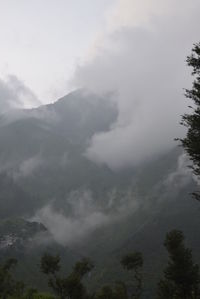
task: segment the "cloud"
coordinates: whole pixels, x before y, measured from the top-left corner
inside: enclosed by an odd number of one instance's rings
[[[191,169],[192,163],[187,155],[188,154],[183,153],[178,157],[177,166],[176,170],[168,175],[168,176],[164,182],[164,186],[165,184],[168,189],[168,187],[172,188],[173,187],[171,186],[180,188],[186,186],[194,177]]]
[[[179,124],[181,114],[185,113],[188,104],[184,97],[184,88],[188,88],[192,85],[190,71],[186,66],[186,56],[190,54],[193,43],[198,42],[200,21],[199,15],[200,7],[200,2],[196,0],[192,1],[183,0],[175,2],[170,0],[164,1],[156,0],[142,1],[118,1],[118,6],[110,15],[110,21],[113,29],[106,34],[96,49],[96,54],[92,59],[77,67],[73,81],[74,86],[87,88],[97,93],[103,94],[109,91],[115,91],[119,114],[118,119],[109,131],[94,135],[86,154],[88,158],[97,163],[104,163],[113,169],[117,169],[136,165],[170,149],[175,146],[174,138],[183,136],[185,131]],[[134,16],[139,16],[136,20]]]
[[[192,169],[193,162],[191,161],[189,157],[186,153],[182,153],[178,158],[177,165],[177,167],[175,171],[169,174],[165,181],[164,182],[164,186],[165,184],[167,188],[172,186],[179,189],[187,185],[192,181],[196,183],[198,185],[200,185],[200,181],[198,176],[194,175]]]
[[[177,161],[174,165],[173,169],[167,174],[166,172],[153,184],[149,187],[138,188],[138,179],[137,174],[133,179],[132,184],[124,191],[116,187],[103,194],[103,200],[96,200],[94,194],[89,189],[82,189],[71,191],[68,195],[65,200],[61,201],[60,208],[57,200],[53,201],[38,210],[32,220],[43,223],[48,230],[55,241],[63,245],[73,245],[82,242],[87,237],[94,233],[98,228],[107,227],[123,220],[130,216],[133,217],[139,211],[157,212],[162,207],[164,202],[177,200],[181,191],[188,187],[195,179],[190,168],[191,162],[186,154],[182,153],[177,157]],[[49,242],[53,241],[50,237]]]
[[[164,207],[161,205],[160,207],[159,203],[163,204],[161,203],[172,201],[176,201],[183,196],[183,190],[186,195],[190,196],[189,190],[191,190],[191,186],[198,184],[198,178],[193,175],[191,167],[192,166],[192,162],[186,154],[183,151],[177,158],[176,163],[174,163],[174,169],[172,169],[161,178],[153,187],[152,185],[149,191],[148,191],[145,203],[145,207],[153,209]],[[152,198],[154,202],[154,205],[152,205],[150,198]]]
[[[168,15],[169,16],[175,14],[176,15],[180,13],[185,13],[194,5],[187,1],[177,0],[176,1],[170,0],[142,0],[144,1],[136,0],[118,0],[116,4],[107,15],[107,20],[110,30],[115,30],[123,26],[133,26],[148,27],[152,25],[152,19],[155,18]],[[194,3],[195,6],[195,0]]]
[[[62,207],[62,210],[56,209],[53,205],[53,203],[47,205],[38,211],[33,219],[44,224],[57,242],[64,245],[68,245],[81,242],[83,238],[95,231],[98,228],[112,223],[116,221],[119,221],[124,217],[138,208],[138,200],[134,199],[133,194],[132,195],[128,192],[116,203],[116,193],[114,190],[110,193],[108,202],[104,207],[98,206],[93,197],[91,191],[87,190],[77,190],[71,192],[66,200],[67,212]]]
[[[44,163],[44,161],[39,153],[36,155],[22,161],[19,165],[15,167],[15,169],[12,168],[7,170],[9,174],[13,177],[14,180],[17,180],[21,178],[25,178],[34,175],[34,174]]]
[[[21,81],[15,76],[13,75],[9,75],[6,80],[0,79],[0,108],[1,114],[5,112],[7,112],[12,109],[23,108],[28,108],[33,106],[37,106],[41,103],[30,89]]]

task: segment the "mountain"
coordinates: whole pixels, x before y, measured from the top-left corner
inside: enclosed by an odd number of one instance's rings
[[[110,102],[100,98],[77,91],[59,100],[54,104],[40,107],[36,109],[20,112],[17,117],[2,116],[0,130],[0,169],[3,181],[5,176],[12,181],[15,188],[19,188],[25,192],[29,201],[31,209],[27,208],[26,213],[32,213],[36,202],[38,207],[43,205],[52,198],[61,200],[72,190],[94,184],[91,180],[98,185],[99,179],[106,182],[105,177],[110,177],[112,181],[111,171],[107,167],[103,167],[98,174],[98,167],[89,161],[83,154],[92,135],[96,132],[108,129],[110,125],[114,122],[117,116],[117,111],[115,106]],[[22,207],[21,215],[24,215],[24,204],[19,205]],[[19,212],[17,209],[17,216]]]
[[[67,267],[66,271],[69,272],[76,261],[81,258],[81,256],[67,247],[61,246],[55,242],[47,229],[43,224],[33,221],[28,221],[22,218],[8,218],[0,221],[0,263],[10,258],[17,258],[17,266],[15,270],[15,275],[19,280],[23,280],[27,286],[38,287],[44,290],[48,290],[46,278],[40,271],[40,260],[45,251],[53,254],[59,254]]]
[[[183,230],[189,246],[193,248],[196,260],[200,261],[198,250],[200,243],[197,237],[200,232],[199,204],[191,198],[190,193],[196,189],[197,183],[187,166],[189,162],[184,153],[176,146],[171,150],[161,154],[137,166],[115,171],[104,164],[97,164],[88,159],[86,152],[92,138],[96,133],[108,131],[117,122],[118,112],[117,107],[109,95],[101,97],[79,89],[51,104],[42,106],[35,109],[13,111],[0,116],[0,215],[1,219],[0,228],[0,258],[14,255],[20,260],[17,275],[26,279],[26,282],[46,289],[46,283],[38,272],[39,259],[44,251],[57,252],[62,255],[64,267],[70,270],[74,262],[82,256],[89,256],[95,261],[96,268],[86,282],[92,290],[106,283],[113,282],[118,279],[131,279],[128,275],[122,271],[119,262],[122,255],[134,250],[140,250],[144,255],[145,298],[153,298],[156,284],[160,276],[166,260],[166,255],[163,245],[166,232],[174,228]],[[10,242],[16,245],[9,248],[3,247]],[[40,236],[40,243],[34,235]]]

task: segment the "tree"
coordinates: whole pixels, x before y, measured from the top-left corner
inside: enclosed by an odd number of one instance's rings
[[[199,268],[197,264],[194,264],[192,257],[192,253],[190,249],[186,248],[184,244],[184,237],[181,231],[173,230],[167,234],[166,239],[164,244],[169,254],[169,259],[168,264],[164,272],[164,278],[159,282],[158,287],[158,299],[195,299],[200,298],[200,290],[199,286],[200,282]]]
[[[117,282],[114,287],[109,286],[105,286],[100,289],[96,294],[94,298],[97,299],[128,299],[128,296],[125,284],[124,284],[121,282]]]
[[[126,285],[122,282],[116,282],[115,284],[114,293],[113,291],[114,297],[116,299],[128,299],[128,295]]]
[[[100,291],[99,290],[95,296],[95,299],[114,299],[113,295],[113,291],[111,287],[109,286],[106,286],[102,287]]]
[[[31,288],[29,288],[26,292],[24,296],[23,294],[23,297],[11,298],[9,299],[56,299],[53,295],[46,293],[42,293],[37,291],[37,289]]]
[[[143,265],[143,258],[141,253],[139,252],[134,252],[128,254],[121,259],[121,263],[124,268],[129,271],[134,271],[134,292],[132,295],[133,298],[138,299],[141,297],[142,291],[142,274],[141,270]]]
[[[50,275],[50,274],[54,276],[56,275],[56,271],[57,273],[60,269],[60,257],[58,255],[54,256],[51,255],[47,253],[46,253],[42,256],[41,261],[40,267],[42,271],[42,272],[48,275]]]
[[[191,90],[186,90],[185,96],[192,100],[194,105],[189,107],[194,111],[190,114],[185,114],[182,116],[182,120],[181,124],[188,128],[186,137],[180,140],[182,145],[188,154],[193,163],[192,169],[195,175],[200,176],[200,43],[194,45],[191,56],[187,56],[187,64],[193,68],[192,75],[195,76],[195,79]],[[200,200],[200,193],[198,192],[193,193],[197,199]]]
[[[60,256],[53,256],[48,254],[44,254],[41,259],[41,263],[40,265],[41,269],[44,274],[48,275],[48,282],[49,286],[53,289],[54,293],[62,299],[68,298],[69,299],[87,299],[88,297],[86,290],[81,281],[86,274],[90,272],[93,268],[92,262],[88,259],[84,258],[75,264],[71,274],[65,277],[61,277],[58,273],[60,269]]]
[[[91,263],[90,259],[86,258],[82,258],[81,260],[76,263],[73,269],[73,273],[79,277],[81,280],[87,273],[91,272],[94,266],[92,262]]]
[[[15,281],[12,274],[11,275],[11,270],[16,266],[17,262],[17,260],[12,258],[10,258],[2,265],[0,267],[0,298],[5,299],[9,297],[10,296],[15,296],[13,295],[20,296],[23,294],[24,288],[24,283],[19,281]]]

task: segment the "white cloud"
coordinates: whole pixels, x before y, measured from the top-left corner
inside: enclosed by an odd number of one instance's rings
[[[14,170],[13,169],[9,171],[11,175],[12,175],[15,180],[22,178],[27,178],[25,177],[32,176],[38,169],[38,168],[42,166],[44,162],[40,154],[38,154],[36,155],[31,157],[21,162],[18,167]]]
[[[163,17],[180,17],[181,15],[185,15],[185,18],[192,13],[199,3],[198,0],[189,1],[183,0],[142,0],[144,1],[136,0],[118,0],[114,6],[107,13],[107,21],[109,29],[113,31],[118,29],[122,27],[138,27],[149,28],[153,29],[154,27],[153,21],[158,18]]]
[[[117,201],[115,191],[110,193],[108,203],[104,207],[98,206],[89,190],[79,190],[71,192],[66,200],[68,214],[63,210],[56,210],[53,206],[53,204],[49,204],[45,206],[36,213],[34,220],[38,221],[44,224],[57,242],[66,245],[82,242],[83,238],[95,231],[98,228],[112,223],[116,221],[119,221],[124,217],[136,210],[138,206],[138,200],[135,199],[132,193],[128,192]]]
[[[40,102],[31,90],[21,81],[15,76],[13,75],[9,75],[6,80],[0,79],[0,113],[8,112],[9,110],[19,108],[27,108],[35,106],[39,106]]]
[[[192,164],[190,160],[187,155],[188,154],[183,153],[178,157],[177,166],[176,170],[168,175],[168,176],[164,182],[164,185],[168,188],[180,188],[185,186],[191,181],[193,177],[192,172],[190,166],[192,166]]]
[[[183,88],[188,88],[191,84],[190,70],[186,66],[186,56],[190,54],[193,43],[198,42],[200,21],[200,2],[195,0],[190,3],[186,0],[174,2],[170,0],[164,1],[142,1],[120,1],[115,10],[110,15],[110,19],[115,25],[113,30],[104,36],[96,50],[96,55],[89,61],[77,68],[73,81],[74,86],[84,87],[101,94],[111,91],[116,91],[116,100],[118,104],[119,114],[118,120],[112,127],[110,131],[94,135],[86,154],[88,158],[98,163],[105,163],[113,169],[135,165],[159,153],[170,150],[175,145],[174,138],[183,136],[184,130],[179,123],[182,114],[187,110],[188,103],[184,97]],[[118,14],[123,20],[116,21],[114,17]],[[136,20],[134,16],[139,16],[140,20]]]

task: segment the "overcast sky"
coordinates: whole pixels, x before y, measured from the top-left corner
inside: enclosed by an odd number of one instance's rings
[[[187,14],[197,6],[199,1],[194,0],[190,1],[170,0],[98,0],[56,0],[17,0],[0,0],[0,38],[1,42],[0,53],[0,78],[5,80],[8,75],[16,76],[21,81],[43,102],[48,102],[54,100],[68,92],[72,87],[69,82],[74,72],[78,66],[95,55],[97,48],[104,44],[110,33],[118,30],[123,27],[146,27],[151,28],[151,22],[153,18],[167,14],[173,16],[182,12],[187,19]],[[183,28],[183,32],[188,30],[187,28]]]
[[[192,80],[191,71],[186,65],[186,58],[191,52],[192,45],[200,41],[200,0],[65,0],[8,0],[0,1],[0,36],[1,40],[0,55],[0,95],[1,109],[6,110],[11,107],[18,107],[23,103],[30,106],[53,101],[70,91],[79,87],[83,87],[99,93],[115,92],[115,100],[118,106],[119,114],[117,121],[108,131],[93,136],[89,147],[85,155],[97,163],[105,163],[112,168],[116,169],[126,166],[133,165],[169,149],[174,146],[174,138],[183,136],[184,132],[179,123],[181,114],[187,111],[188,102],[184,98],[184,88],[190,88]]]
[[[0,52],[0,75],[1,79],[5,79],[7,75],[14,75],[25,83],[41,100],[45,102],[53,100],[67,92],[68,88],[67,83],[73,72],[76,65],[87,56],[87,53],[99,34],[105,28],[105,17],[106,13],[116,0],[30,0],[0,0],[0,39],[1,43]]]

